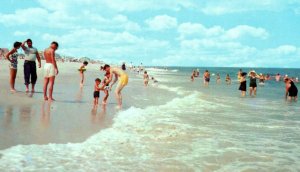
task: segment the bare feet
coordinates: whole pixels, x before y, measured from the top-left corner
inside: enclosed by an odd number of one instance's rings
[[[17,90],[12,88],[10,91],[13,93],[17,92]]]
[[[48,101],[48,97],[44,97],[44,100],[47,101]]]
[[[118,110],[122,109],[122,106],[118,105],[119,106],[116,106],[117,111]]]
[[[33,89],[32,88],[31,93],[35,93],[35,90]]]
[[[104,101],[103,102],[102,100],[102,104],[105,105],[108,103]]]
[[[55,101],[55,99],[53,98],[49,98],[50,101]]]
[[[29,91],[29,89],[27,87],[25,92],[28,93]]]

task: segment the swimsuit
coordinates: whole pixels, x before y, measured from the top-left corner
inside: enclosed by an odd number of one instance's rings
[[[290,97],[297,97],[298,91],[298,90],[293,81],[291,81],[291,85],[288,91]]]
[[[250,77],[250,87],[254,88],[257,87],[256,78]]]
[[[11,55],[11,60],[14,61],[10,63],[9,67],[12,69],[17,69],[18,59],[18,54],[16,51],[15,53]]]
[[[247,85],[246,87],[246,81],[244,81],[240,83],[240,85],[239,90],[244,91],[246,91],[247,87],[246,89]]]
[[[94,91],[94,98],[99,98],[100,96],[100,92],[98,91]]]
[[[121,74],[120,76],[119,85],[120,83],[123,87],[124,86],[128,84],[128,75],[125,73]]]
[[[207,82],[210,82],[210,78],[205,78],[206,83]]]
[[[55,68],[53,64],[51,63],[45,63],[44,66],[44,76],[45,78],[49,78],[55,76]]]

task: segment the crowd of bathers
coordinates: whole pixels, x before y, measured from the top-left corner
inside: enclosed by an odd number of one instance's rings
[[[247,88],[247,78],[249,81],[249,95],[252,96],[256,96],[257,90],[257,85],[264,85],[266,81],[274,79],[277,82],[283,81],[285,84],[286,88],[285,94],[285,98],[288,100],[292,100],[297,101],[298,90],[296,85],[294,84],[299,82],[299,81],[298,77],[289,77],[288,75],[282,76],[279,73],[274,76],[272,76],[269,74],[264,75],[263,73],[257,74],[253,69],[249,72],[244,72],[240,69],[237,74],[237,78],[240,84],[239,89],[241,92],[241,96],[244,97],[246,96]],[[209,71],[205,70],[203,74],[203,82],[205,86],[208,86],[211,79],[211,75]],[[191,81],[192,81],[196,80],[194,79],[200,76],[200,72],[199,69],[197,69],[192,71],[191,77]],[[230,85],[232,82],[231,78],[229,74],[226,74],[226,76],[225,80],[226,84]],[[216,83],[219,84],[221,83],[221,77],[219,73],[217,73],[216,76]]]

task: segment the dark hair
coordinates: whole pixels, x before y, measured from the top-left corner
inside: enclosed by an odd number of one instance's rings
[[[58,46],[59,48],[59,44],[55,41],[54,41],[50,44],[55,44],[57,48]]]
[[[241,76],[246,76],[247,74],[248,73],[245,72],[241,73]]]
[[[20,47],[22,43],[17,41],[16,41],[13,46],[14,46],[14,48]]]
[[[110,67],[108,64],[105,64],[103,68],[103,70],[105,70]]]
[[[144,71],[144,74],[147,74],[147,71]]]
[[[95,81],[101,82],[101,79],[97,78],[96,77]]]
[[[84,65],[88,65],[88,62],[86,61],[83,62]]]
[[[32,40],[29,38],[25,41],[27,42],[31,42],[32,44]]]

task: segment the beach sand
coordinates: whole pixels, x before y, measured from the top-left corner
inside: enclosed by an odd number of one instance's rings
[[[12,146],[19,145],[57,143],[67,143],[82,142],[92,135],[98,132],[102,129],[111,126],[115,114],[117,114],[115,97],[113,92],[111,92],[107,106],[99,105],[97,110],[93,110],[93,89],[95,77],[103,78],[104,73],[99,71],[100,64],[88,64],[85,76],[85,83],[82,90],[79,86],[79,77],[78,70],[80,63],[63,62],[58,62],[59,74],[56,79],[54,90],[54,97],[56,101],[52,103],[43,100],[43,68],[37,69],[38,79],[36,86],[36,94],[25,93],[25,89],[23,75],[23,60],[19,60],[18,71],[16,82],[16,88],[19,92],[12,94],[9,90],[9,70],[7,61],[0,61],[0,90],[0,136],[1,140],[0,149],[8,148]],[[149,87],[146,92],[141,79],[133,76],[134,74],[129,73],[130,79],[128,86],[124,89],[123,98],[124,105],[123,109],[127,109],[131,106],[139,107],[143,107],[147,105],[149,101],[147,98],[149,94],[164,92],[162,90]],[[150,102],[154,105],[170,100],[174,97],[170,94],[169,96],[160,97]],[[139,102],[135,101],[137,97],[136,93],[139,93]],[[99,101],[103,99],[103,91]]]

